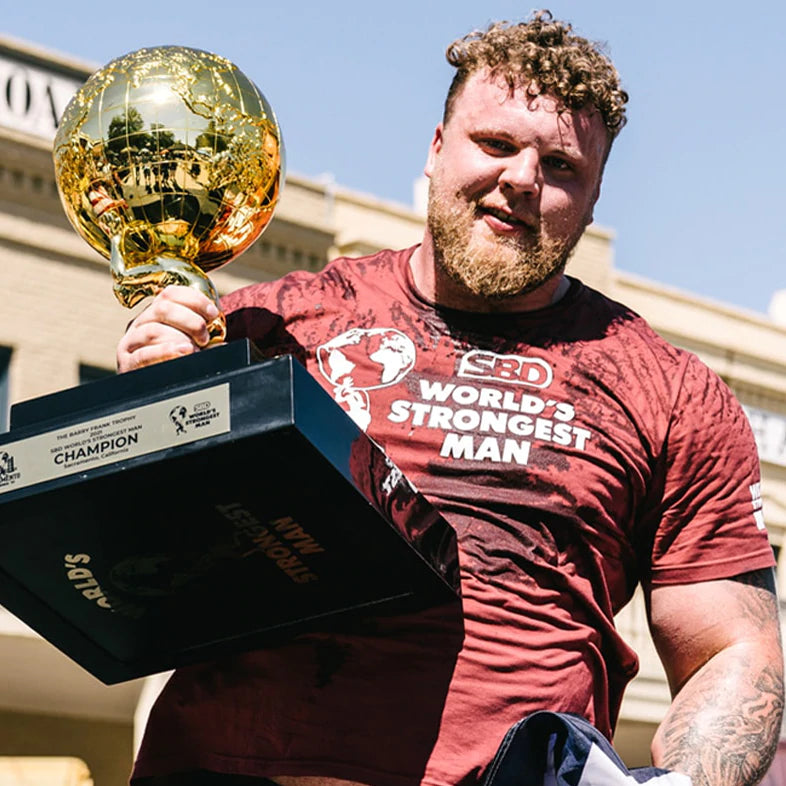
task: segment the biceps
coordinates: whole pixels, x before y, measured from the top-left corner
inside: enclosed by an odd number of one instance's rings
[[[677,693],[687,680],[721,651],[736,646],[754,644],[766,658],[780,659],[780,634],[774,576],[772,570],[759,570],[728,579],[681,585],[660,586],[652,589],[648,599],[650,624],[654,642],[663,663],[673,693]]]

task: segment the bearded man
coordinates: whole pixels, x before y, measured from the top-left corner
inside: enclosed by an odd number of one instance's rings
[[[320,369],[318,358],[339,344],[352,370],[352,384],[381,378],[373,349],[382,334],[400,336],[407,353],[401,374],[381,385],[364,385],[363,426],[454,527],[460,547],[462,607],[371,620],[340,632],[304,634],[285,644],[175,671],[153,710],[134,774],[139,783],[277,783],[286,786],[473,786],[480,783],[508,726],[540,709],[581,715],[611,738],[625,686],[638,669],[636,656],[618,634],[612,621],[640,583],[645,593],[652,632],[672,689],[673,703],[652,744],[654,764],[691,775],[694,785],[737,786],[759,782],[775,752],[783,703],[782,665],[771,547],[752,506],[750,489],[760,481],[755,446],[744,414],[724,384],[693,356],[665,343],[632,311],[565,275],[566,261],[592,217],[611,144],[624,124],[627,95],[604,52],[543,11],[524,24],[498,24],[453,43],[447,57],[457,71],[424,168],[431,181],[427,227],[418,247],[332,262],[321,273],[298,272],[230,294],[223,301],[231,338],[249,337],[263,355],[294,353],[331,394],[338,388]],[[169,287],[133,322],[117,349],[122,372],[203,348],[216,307],[194,290]]]

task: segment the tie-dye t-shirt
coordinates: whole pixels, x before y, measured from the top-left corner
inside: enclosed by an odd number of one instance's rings
[[[462,604],[410,615],[369,620],[352,630],[304,635],[284,645],[177,671],[155,705],[137,764],[137,777],[199,768],[245,775],[320,775],[382,786],[477,784],[508,727],[538,708],[579,713],[607,735],[612,734],[624,687],[637,671],[637,658],[615,630],[613,616],[629,601],[637,583],[678,584],[723,578],[775,564],[761,518],[757,453],[745,415],[723,382],[695,357],[666,343],[635,313],[575,280],[560,302],[536,311],[499,315],[468,313],[435,307],[415,292],[409,268],[412,249],[332,262],[321,273],[293,272],[279,281],[257,284],[225,297],[231,337],[249,336],[264,355],[293,353],[362,429],[382,445],[394,462],[455,528],[460,546]],[[293,472],[293,488],[303,481]]]

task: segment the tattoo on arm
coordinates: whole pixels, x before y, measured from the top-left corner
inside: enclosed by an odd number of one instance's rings
[[[760,672],[755,684],[750,685],[744,696],[718,696],[713,694],[722,692],[723,675],[709,670],[702,677],[702,684],[690,701],[683,701],[670,716],[667,727],[663,733],[665,752],[662,766],[688,773],[692,778],[693,786],[716,786],[730,784],[750,785],[758,783],[771,764],[777,745],[783,701],[781,676],[774,669],[766,668]],[[701,717],[706,703],[715,705],[710,717]]]
[[[743,644],[730,647],[709,660],[685,685],[675,698],[669,713],[659,732],[663,743],[663,759],[660,766],[681,771],[691,776],[694,786],[752,786],[760,781],[771,764],[777,747],[784,702],[782,663],[775,662],[772,653],[777,647],[770,647],[769,653],[762,653],[757,646]],[[734,593],[735,607],[733,614],[744,614],[756,630],[764,635],[778,624],[778,607],[772,571],[756,571],[737,577],[734,582],[752,588],[748,591]]]

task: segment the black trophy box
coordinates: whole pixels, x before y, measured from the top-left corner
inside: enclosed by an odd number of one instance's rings
[[[270,646],[301,632],[350,627],[358,617],[405,612],[456,600],[459,587],[455,532],[296,360],[288,355],[252,364],[247,341],[238,342],[13,406],[10,431],[0,436],[0,603],[104,683],[114,683],[241,650]]]

